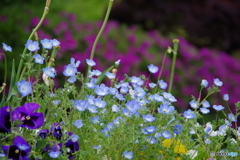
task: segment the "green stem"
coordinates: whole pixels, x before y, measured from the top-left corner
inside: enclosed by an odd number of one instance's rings
[[[96,47],[96,46],[103,31],[105,27],[108,20],[109,16],[112,6],[114,0],[109,0],[109,4],[107,10],[104,21],[98,34],[94,42],[91,52],[90,59],[93,59]],[[89,70],[90,72],[92,67],[90,66],[88,66],[86,77],[86,81],[87,83],[89,79],[88,75],[89,77]]]
[[[178,47],[179,40],[175,39],[173,41],[174,45],[173,46],[173,60],[171,68],[170,82],[169,85],[168,92],[171,93],[172,87],[174,76],[175,68],[175,64],[177,55]]]
[[[29,40],[30,40],[37,30],[38,30],[42,23],[49,11],[49,7],[51,2],[51,0],[46,0],[46,7],[44,8],[44,12],[41,18],[41,19],[38,24],[33,30],[28,39]],[[20,74],[22,68],[23,62],[23,58],[21,58],[18,69],[16,77],[16,81],[19,81],[21,77],[20,76],[19,78]],[[26,46],[23,51],[22,57],[23,56],[26,54],[27,50]]]

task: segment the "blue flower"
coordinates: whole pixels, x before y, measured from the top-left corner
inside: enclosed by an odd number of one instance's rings
[[[116,77],[114,73],[112,73],[108,72],[104,74],[110,79],[115,79]]]
[[[208,81],[204,79],[203,79],[201,83],[201,87],[202,86],[206,88],[208,85]]]
[[[128,152],[129,151],[125,151],[124,150],[123,155],[126,159],[131,159],[135,156],[133,156],[133,152],[130,151]]]
[[[90,119],[93,124],[96,124],[100,122],[100,117],[99,116],[95,116],[91,118]]]
[[[108,87],[103,84],[99,85],[101,86],[96,86],[95,90],[93,91],[99,96],[104,96],[108,94]]]
[[[166,139],[168,139],[172,137],[172,135],[168,132],[170,131],[166,131],[166,130],[162,132],[162,136]]]
[[[72,100],[73,104],[74,107],[80,111],[85,111],[88,107],[90,105],[88,101],[86,100]]]
[[[229,113],[228,115],[228,119],[233,122],[236,122],[237,120],[236,116],[232,113]]]
[[[213,108],[217,111],[223,110],[225,108],[221,105],[213,105]]]
[[[60,157],[58,156],[62,153],[59,151],[51,151],[48,153],[51,158],[55,158]]]
[[[91,113],[98,113],[98,111],[96,107],[92,105],[90,105],[89,104],[88,109]]]
[[[198,101],[194,100],[193,100],[189,102],[190,106],[194,109],[198,108],[199,104]]]
[[[205,100],[206,101],[202,102],[202,106],[205,108],[209,108],[210,106],[209,102]]]
[[[39,50],[39,43],[37,41],[27,40],[27,44],[26,42],[25,46],[29,51],[34,52],[38,50]]]
[[[71,65],[73,65],[73,67],[77,68],[77,66],[78,68],[81,62],[79,60],[75,62],[75,60],[76,59],[72,58],[70,60]]]
[[[146,114],[148,115],[142,115],[143,118],[145,122],[153,122],[155,120],[155,116],[154,118],[151,114]]]
[[[51,40],[50,40],[46,38],[45,39],[40,41],[43,47],[43,48],[47,49],[51,49],[53,45]]]
[[[96,80],[97,79],[93,78],[89,81],[91,82],[86,83],[86,86],[91,89],[94,89],[95,88]]]
[[[149,83],[149,87],[152,88],[153,88],[157,85],[154,83]]]
[[[176,102],[177,100],[176,99],[171,93],[163,92],[162,94],[164,98],[171,102]]]
[[[129,89],[127,87],[123,86],[120,88],[120,93],[122,94],[126,94],[127,93]]]
[[[189,109],[183,113],[183,116],[188,119],[192,119],[196,117],[195,113],[191,110]]]
[[[67,80],[69,83],[74,83],[76,81],[76,77],[75,76],[73,76],[71,77]]]
[[[52,67],[47,67],[42,69],[45,75],[49,77],[54,78],[56,75],[56,70]]]
[[[77,142],[79,138],[79,136],[74,134],[73,133],[70,137],[71,141],[73,142]]]
[[[148,141],[146,142],[149,142],[151,144],[156,144],[157,143],[157,139],[156,138],[152,136],[148,136],[146,140]]]
[[[117,105],[113,105],[112,108],[112,112],[118,112],[119,111],[119,107]]]
[[[7,51],[12,52],[12,48],[4,43],[2,43],[3,47],[4,50]]]
[[[224,94],[223,97],[224,100],[227,101],[229,100],[229,95],[228,94]]]
[[[83,120],[77,120],[74,122],[74,126],[77,128],[80,128],[84,125],[82,121]]]
[[[176,134],[181,134],[182,132],[182,126],[183,125],[179,124],[175,126],[174,127],[173,133],[174,132]]]
[[[156,131],[156,127],[154,126],[150,126],[146,127],[142,130],[143,134],[150,134]]]
[[[90,78],[94,76],[99,76],[103,73],[101,71],[97,70],[93,70],[89,72],[91,74],[89,76]]]
[[[201,110],[200,111],[204,114],[208,114],[210,111],[208,108],[204,107],[199,109]]]
[[[52,40],[50,40],[53,46],[59,46],[60,44],[60,42],[58,40],[54,39]]]
[[[24,97],[32,93],[32,84],[30,82],[23,80],[20,81],[16,83],[16,84],[18,88],[19,93]]]
[[[97,106],[99,108],[104,108],[106,106],[106,102],[104,101],[99,97],[100,98],[96,98],[94,101],[95,106]]]
[[[158,67],[153,65],[154,64],[150,64],[148,67],[148,70],[152,73],[156,73],[158,71]]]
[[[34,55],[33,56],[34,60],[35,58],[35,63],[42,64],[43,64],[44,59],[45,58],[38,54]]]
[[[86,59],[86,63],[90,66],[95,66],[97,64],[91,59]]]
[[[220,86],[219,87],[223,85],[223,82],[221,81],[217,78],[214,79],[214,83],[216,86]]]
[[[158,84],[161,89],[166,89],[168,85],[167,84],[167,83],[162,80],[161,80],[157,82],[159,83]]]
[[[139,110],[141,106],[140,106],[139,102],[138,102],[134,100],[129,100],[131,101],[127,101],[126,106],[126,107],[130,112],[135,113]]]
[[[163,114],[166,115],[170,114],[171,113],[175,110],[175,107],[173,106],[168,106],[167,104],[163,104],[162,106],[161,104],[159,109],[158,107],[158,112]]]
[[[75,76],[75,75],[77,72],[77,70],[74,65],[70,64],[66,66],[65,67],[65,68],[63,72],[63,73],[65,76],[69,76],[70,77]]]

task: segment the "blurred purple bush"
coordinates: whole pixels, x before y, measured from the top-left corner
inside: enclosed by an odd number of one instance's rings
[[[240,79],[240,66],[239,62],[223,52],[206,48],[198,49],[183,38],[179,38],[179,52],[176,64],[176,72],[173,87],[173,94],[178,100],[176,107],[187,108],[188,101],[190,101],[190,95],[198,96],[198,94],[202,78],[208,80],[210,86],[212,85],[213,79],[218,78],[224,82],[220,94],[216,94],[214,98],[208,99],[212,104],[219,104],[222,99],[222,95],[228,93],[230,97],[230,106],[233,108],[239,97],[240,87],[239,83]],[[172,40],[162,36],[159,32],[155,31],[144,32],[136,26],[127,27],[119,24],[113,21],[109,21],[97,46],[94,61],[98,64],[94,68],[103,71],[115,62],[120,59],[121,61],[117,76],[119,79],[123,79],[125,73],[130,76],[137,76],[141,74],[149,76],[149,73],[146,67],[150,64],[161,66],[164,53],[168,46],[172,46]],[[69,62],[70,56],[82,62],[79,68],[82,73],[85,73],[86,67],[85,59],[88,59],[96,36],[101,26],[102,22],[95,22],[82,24],[75,21],[75,18],[73,14],[61,13],[61,21],[55,26],[51,26],[47,19],[41,28],[38,32],[39,39],[50,38],[57,38],[61,43],[61,48],[57,56],[56,62],[58,74],[61,74],[64,68]],[[163,81],[169,82],[170,73],[171,57],[167,56],[162,76]],[[30,31],[36,24],[37,19],[32,19],[32,26],[26,29]],[[158,73],[150,76],[156,82],[159,71]]]

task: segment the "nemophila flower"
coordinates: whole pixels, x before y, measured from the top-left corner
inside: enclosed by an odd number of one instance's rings
[[[27,40],[27,44],[26,42],[25,46],[29,51],[34,52],[38,50],[39,50],[39,43],[37,41]]]
[[[89,71],[89,76],[90,78],[94,76],[99,76],[103,73],[101,71],[97,70],[91,70],[93,71]]]
[[[93,78],[89,81],[91,82],[86,83],[86,86],[91,89],[94,89],[96,84],[96,80],[97,79]]]
[[[98,113],[98,111],[96,107],[92,105],[90,105],[89,104],[88,109],[91,113]]]
[[[81,62],[79,60],[75,62],[75,58],[71,58],[70,61],[70,63],[73,67],[78,68]]]
[[[129,90],[128,87],[122,86],[120,89],[120,93],[122,94],[126,94],[128,91]]]
[[[172,133],[171,135],[170,132],[165,130],[165,131],[162,132],[162,136],[166,139],[168,139],[172,137]]]
[[[213,105],[213,108],[217,111],[223,110],[225,108],[221,105]]]
[[[168,115],[172,113],[175,109],[175,107],[173,106],[168,106],[167,104],[163,104],[162,106],[161,104],[159,109],[158,107],[158,112],[163,114]]]
[[[72,100],[73,104],[73,108],[74,107],[80,111],[85,111],[88,107],[90,105],[88,101],[86,100]]]
[[[196,134],[196,131],[192,128],[191,127],[189,133],[192,134]]]
[[[108,87],[103,84],[99,85],[101,86],[96,86],[94,92],[99,96],[106,96],[109,92],[108,91]]]
[[[168,85],[167,84],[167,83],[162,80],[161,80],[157,82],[159,83],[158,84],[161,89],[166,89]]]
[[[156,132],[154,136],[157,138],[159,138],[163,135],[161,133],[157,132]]]
[[[154,83],[149,83],[149,87],[152,88],[153,88],[157,85]]]
[[[104,74],[110,79],[115,79],[116,77],[117,76],[113,73],[108,72]]]
[[[195,113],[190,109],[189,109],[183,113],[183,116],[188,119],[192,119],[196,117]]]
[[[77,70],[75,66],[71,64],[70,64],[66,66],[65,67],[65,68],[63,72],[64,76],[70,77],[75,76],[75,75],[77,72]]]
[[[96,98],[94,101],[95,106],[97,106],[99,108],[104,108],[106,106],[106,102],[104,101],[99,97],[100,98]]]
[[[62,138],[63,134],[62,128],[60,123],[55,123],[51,125],[50,131],[53,136],[58,140],[60,140]]]
[[[47,49],[51,49],[53,45],[51,40],[50,40],[46,38],[44,40],[40,40],[41,44],[42,44],[43,48]]]
[[[158,67],[153,65],[154,64],[150,64],[148,67],[148,70],[152,73],[156,73],[158,71]]]
[[[43,68],[42,70],[46,76],[53,78],[56,76],[56,70],[52,67],[45,67],[47,68]]]
[[[30,152],[31,147],[27,142],[25,139],[20,136],[16,136],[13,140],[13,144],[9,146],[3,145],[2,144],[2,149],[5,155],[8,159],[17,160],[27,160],[30,158],[28,157]]]
[[[90,66],[95,66],[97,64],[91,59],[86,59],[86,63]]]
[[[208,81],[204,79],[203,79],[201,83],[201,87],[202,86],[206,88],[208,85]]]
[[[208,138],[207,137],[204,141],[205,144],[210,144],[211,142],[212,141]]]
[[[56,158],[60,156],[61,152],[62,151],[51,151],[47,154],[52,158]]]
[[[127,108],[123,108],[122,110],[122,114],[128,117],[131,117],[134,113],[129,111]]]
[[[96,145],[92,147],[95,148],[93,149],[99,150],[103,147],[100,145]]]
[[[217,131],[217,135],[221,136],[225,136],[227,131],[229,128],[227,125],[221,125],[219,128],[218,133]]]
[[[116,93],[115,96],[118,100],[123,101],[125,100],[124,96],[121,94]]]
[[[98,116],[93,116],[95,117],[91,117],[90,119],[93,124],[101,123],[100,122],[100,117]]]
[[[74,122],[74,126],[77,128],[79,128],[83,127],[84,124],[83,124],[82,120],[77,120]]]
[[[118,106],[117,105],[113,105],[112,108],[112,112],[118,112],[120,110]]]
[[[205,108],[209,108],[210,107],[210,103],[209,102],[205,100],[206,101],[202,102],[202,106]]]
[[[0,108],[0,133],[12,132],[11,131],[11,121],[10,116],[11,118],[10,113],[10,108],[9,106],[5,106],[5,107]]]
[[[119,66],[121,60],[119,60],[114,63],[116,64],[114,65]]]
[[[43,113],[35,112],[34,111],[38,109],[40,106],[38,104],[34,103],[25,103],[23,106],[15,108],[15,109],[12,113],[12,115],[13,121],[18,120],[22,122],[23,123],[17,126],[25,127],[29,129],[35,129],[39,128],[43,125],[44,121],[44,117]]]
[[[62,101],[59,100],[55,100],[51,102],[55,105],[57,105]]]
[[[131,159],[135,156],[133,156],[133,152],[130,151],[128,152],[129,151],[125,151],[124,150],[123,155],[126,159]]]
[[[70,83],[74,83],[76,81],[76,77],[74,76],[71,77],[67,79],[69,80],[66,80]]]
[[[227,101],[229,100],[229,95],[228,94],[224,94],[223,97],[224,100]]]
[[[198,101],[194,100],[191,100],[189,103],[192,108],[194,109],[198,108],[199,104]]]
[[[4,43],[2,43],[4,51],[7,51],[12,52],[12,48]]]
[[[207,108],[204,107],[200,108],[200,112],[204,113],[202,114],[207,114],[211,111]]]
[[[206,134],[210,134],[213,130],[212,125],[209,121],[206,125],[205,129],[204,127],[204,131]]]
[[[142,131],[143,134],[150,134],[156,131],[156,127],[154,126],[147,126],[149,127],[145,127]]]
[[[182,125],[180,124],[176,125],[175,124],[173,132],[176,134],[181,134],[182,132]]]
[[[60,42],[58,40],[54,39],[52,40],[50,40],[52,44],[52,46],[56,46],[55,47],[60,45]]]
[[[129,79],[131,79],[131,83],[136,84],[140,81],[141,81],[141,78],[139,77],[133,76]]]
[[[232,122],[236,122],[237,120],[236,116],[232,113],[229,113],[228,115],[228,119]]]
[[[44,57],[40,56],[42,55],[37,54],[35,55],[33,55],[34,60],[35,58],[35,63],[42,64],[44,63]]]
[[[16,83],[19,93],[24,97],[32,93],[32,84],[28,81],[22,80]]]
[[[138,102],[134,100],[131,100],[126,102],[126,107],[130,112],[135,113],[139,110],[141,106],[140,106],[139,102]]]
[[[176,99],[171,93],[163,92],[162,94],[164,98],[171,102],[176,102],[177,100]]]
[[[113,120],[114,125],[119,126],[119,124],[122,122],[126,122],[124,121],[126,120],[121,117],[117,117],[117,118]]]
[[[156,138],[152,136],[148,136],[146,140],[148,142],[151,144],[156,144],[157,143],[157,139]]]
[[[143,118],[145,122],[153,122],[155,120],[155,116],[154,118],[151,114],[146,114],[148,115],[142,115]]]
[[[219,87],[223,85],[223,82],[221,81],[217,78],[214,79],[214,83],[216,86],[220,86]]]
[[[44,139],[48,136],[49,132],[50,131],[46,129],[42,129],[37,132],[37,133],[40,138]]]

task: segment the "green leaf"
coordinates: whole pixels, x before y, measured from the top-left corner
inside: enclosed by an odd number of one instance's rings
[[[115,68],[115,65],[113,65],[107,69],[98,77],[96,81],[96,85],[98,85],[102,82],[106,75],[105,74],[110,71],[114,68]]]

